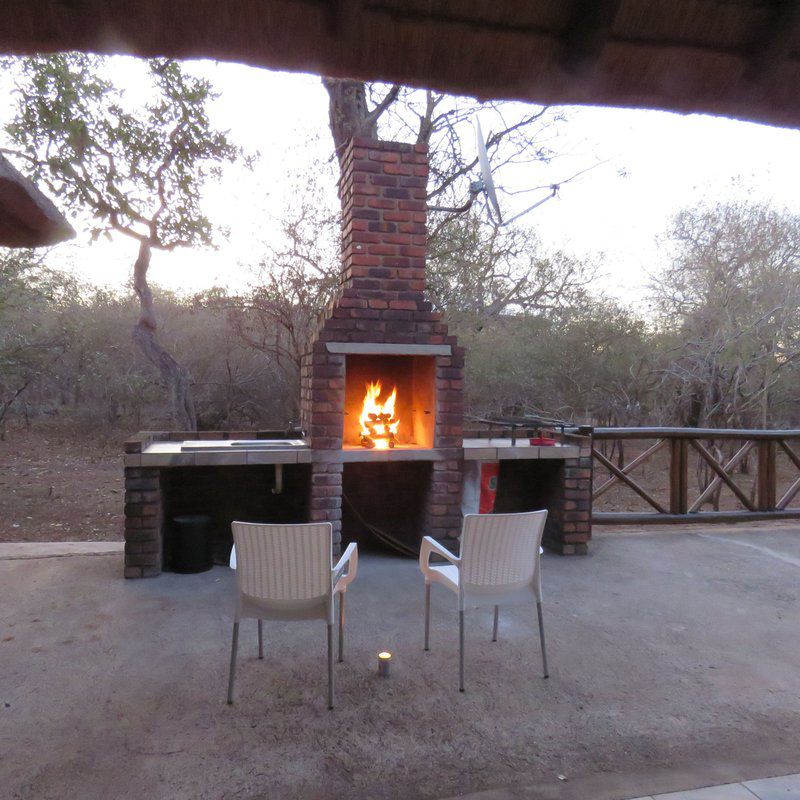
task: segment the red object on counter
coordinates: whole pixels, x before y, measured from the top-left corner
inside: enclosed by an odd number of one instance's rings
[[[498,478],[499,476],[499,462],[485,462],[481,464],[480,475],[480,487],[479,514],[488,514],[493,512],[496,498]]]
[[[529,440],[530,445],[535,446],[556,446],[556,440],[552,438],[544,437],[536,437]]]

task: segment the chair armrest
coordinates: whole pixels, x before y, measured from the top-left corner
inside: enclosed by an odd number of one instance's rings
[[[422,572],[427,575],[429,571],[429,562],[430,556],[434,553],[441,556],[454,565],[458,566],[461,560],[430,536],[424,536],[421,543],[419,562]]]
[[[332,569],[332,583],[334,587],[340,582],[343,590],[356,578],[358,559],[357,543],[350,543],[347,547],[337,563]],[[345,567],[347,567],[347,572],[343,574]]]

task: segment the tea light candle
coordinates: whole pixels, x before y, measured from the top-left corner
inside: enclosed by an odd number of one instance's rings
[[[382,677],[388,677],[392,654],[386,650],[382,652],[378,653],[378,674]]]

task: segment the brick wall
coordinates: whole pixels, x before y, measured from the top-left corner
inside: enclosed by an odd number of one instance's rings
[[[548,525],[548,532],[545,543],[547,549],[565,555],[582,555],[588,553],[588,543],[591,537],[592,485],[592,471],[591,440],[586,437],[577,437],[568,444],[580,444],[580,454],[578,458],[564,460],[558,482],[554,489],[549,515],[552,525]]]
[[[125,561],[124,574],[126,578],[154,577],[160,574],[162,569],[163,547],[162,529],[163,525],[163,516],[161,482],[161,470],[157,468],[126,467],[124,471],[125,475]]]

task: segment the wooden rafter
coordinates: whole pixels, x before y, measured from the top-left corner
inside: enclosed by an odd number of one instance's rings
[[[730,477],[724,469],[700,442],[694,439],[690,439],[690,444],[700,455],[725,484],[731,489],[743,505],[750,511],[756,511],[755,506],[740,488]]]
[[[656,452],[662,448],[666,443],[666,439],[660,439],[654,444],[628,464],[624,466],[621,471],[625,474],[630,474],[633,470],[652,456]],[[612,475],[609,479],[595,490],[593,494],[593,500],[599,497],[620,480],[616,475]]]
[[[629,487],[660,513],[666,514],[667,510],[653,497],[601,453],[592,447],[592,453],[593,457],[609,470],[615,476]]]

